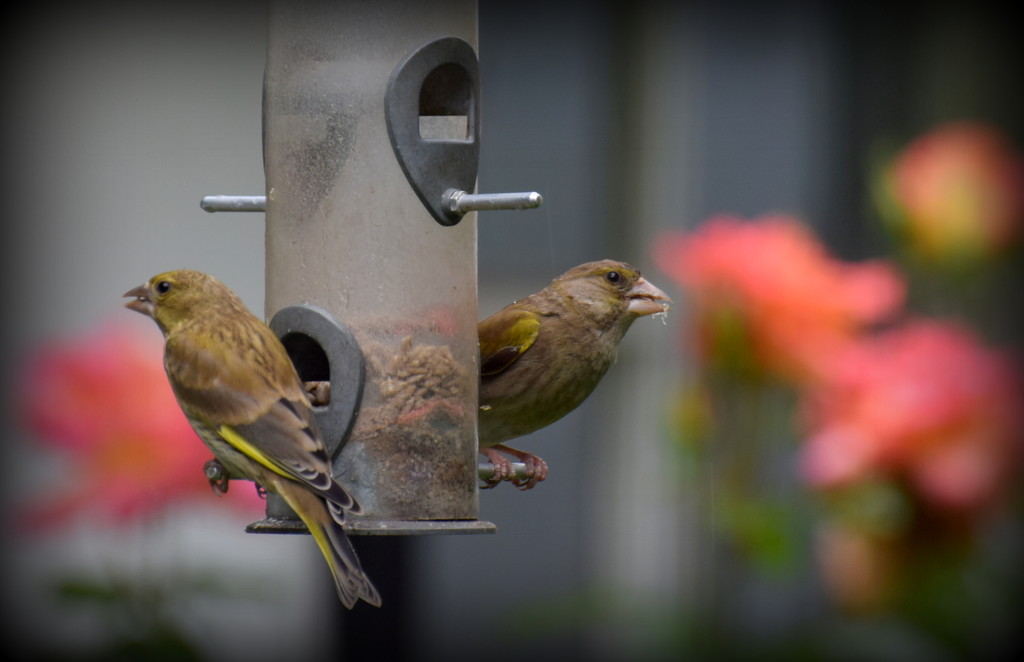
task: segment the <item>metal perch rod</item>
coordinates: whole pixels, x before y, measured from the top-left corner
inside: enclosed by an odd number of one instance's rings
[[[494,474],[494,468],[493,464],[487,462],[478,464],[478,472],[480,479],[486,482],[492,478]],[[529,476],[525,463],[512,463],[511,466],[513,470],[515,479],[526,480]]]

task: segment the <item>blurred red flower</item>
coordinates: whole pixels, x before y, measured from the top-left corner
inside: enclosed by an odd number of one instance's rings
[[[904,480],[923,502],[942,512],[979,513],[994,503],[1020,470],[1024,447],[1021,434],[1021,379],[1006,356],[983,347],[967,330],[947,322],[918,321],[854,343],[832,358],[826,381],[806,394],[806,411],[810,434],[802,453],[803,476],[812,485],[825,490],[877,477]]]
[[[831,258],[817,239],[797,219],[787,216],[766,216],[750,221],[730,216],[713,217],[692,233],[667,232],[654,245],[654,257],[660,268],[688,292],[695,319],[697,337],[702,355],[720,365],[745,360],[752,364],[740,368],[766,369],[779,376],[800,381],[819,376],[821,362],[866,326],[879,321],[897,311],[904,301],[905,284],[896,271],[887,264],[879,261],[851,264]]]
[[[958,262],[988,257],[1009,245],[1019,238],[1024,217],[1024,161],[1000,132],[986,125],[968,122],[957,122],[944,125],[918,138],[897,155],[883,176],[881,205],[883,213],[891,226],[906,238],[909,248],[919,256],[929,260]]]
[[[150,516],[173,502],[197,496],[213,503],[213,497],[202,466],[212,455],[194,433],[177,404],[162,368],[162,347],[158,337],[131,332],[130,327],[108,326],[79,340],[42,346],[28,359],[20,381],[24,386],[19,407],[27,428],[44,444],[72,458],[71,471],[40,486],[30,505],[21,513],[23,526],[31,530],[53,529],[79,514],[96,514],[120,523]],[[234,489],[225,497],[228,502],[258,513],[260,502],[253,489]]]

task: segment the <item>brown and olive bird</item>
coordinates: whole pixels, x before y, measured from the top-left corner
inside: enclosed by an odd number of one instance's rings
[[[153,318],[165,337],[164,367],[179,404],[197,434],[213,453],[220,465],[232,476],[253,480],[259,488],[279,494],[304,522],[327,561],[342,604],[351,609],[359,599],[379,607],[380,595],[365,574],[343,527],[346,512],[359,513],[359,506],[347,491],[332,478],[330,461],[297,373],[283,345],[267,325],[251,313],[236,294],[216,278],[196,271],[182,270],[159,274],[123,295],[132,299],[125,306]]]
[[[495,471],[485,488],[507,479],[521,489],[530,489],[547,476],[548,467],[541,457],[503,445],[507,440],[526,435],[551,424],[573,411],[589,396],[616,359],[619,343],[633,322],[641,316],[668,312],[671,301],[662,291],[644,279],[639,271],[621,261],[604,260],[580,265],[560,276],[543,290],[511,304],[478,324],[481,364],[478,423],[480,452],[492,462]],[[526,464],[526,476],[516,477],[511,462],[502,452]]]

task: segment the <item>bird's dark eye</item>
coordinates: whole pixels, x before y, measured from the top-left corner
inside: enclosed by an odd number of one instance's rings
[[[606,275],[606,279],[611,283],[618,283],[621,278],[621,274],[616,271],[609,271]]]
[[[158,294],[164,294],[168,292],[171,288],[171,283],[167,281],[160,281],[156,286],[156,290]]]

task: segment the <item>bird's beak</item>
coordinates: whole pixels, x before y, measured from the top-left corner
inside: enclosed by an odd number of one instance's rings
[[[666,312],[670,309],[671,299],[661,290],[641,277],[626,295],[628,302],[628,311],[637,316],[642,316]]]
[[[152,296],[152,292],[148,283],[139,286],[128,291],[122,296],[131,298],[133,299],[125,303],[125,307],[153,318],[155,310]]]

